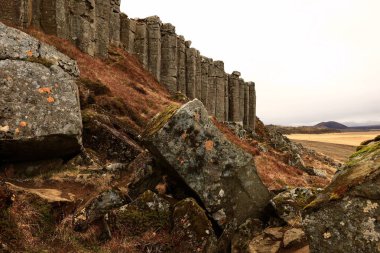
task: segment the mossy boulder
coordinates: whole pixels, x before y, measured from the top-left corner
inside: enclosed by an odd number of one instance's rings
[[[234,229],[247,219],[251,217],[256,218],[261,217],[265,206],[269,203],[270,194],[258,176],[252,156],[239,147],[229,141],[219,130],[210,119],[206,109],[200,101],[196,99],[178,108],[171,108],[164,113],[154,118],[145,131],[144,140],[146,146],[166,171],[168,175],[178,179],[182,184],[191,189],[193,196],[199,200],[213,219],[223,228]]]
[[[303,222],[304,228],[309,240],[311,252],[347,252],[380,252],[380,228],[379,224],[380,210],[380,141],[376,139],[368,142],[355,153],[351,157],[345,168],[336,175],[331,184],[324,189],[305,209]]]
[[[178,242],[174,247],[174,252],[205,252],[210,253],[217,252],[217,241],[211,222],[207,217],[205,211],[199,206],[195,200],[191,198],[184,199],[175,205],[173,215],[173,220],[174,228],[173,226],[172,237]]]

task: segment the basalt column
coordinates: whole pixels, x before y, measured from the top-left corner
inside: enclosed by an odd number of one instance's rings
[[[148,37],[147,26],[145,22],[141,20],[138,20],[136,24],[136,28],[135,47],[135,53],[140,62],[146,70],[148,67]]]
[[[187,94],[186,87],[186,51],[185,38],[182,36],[178,36],[177,39],[177,54],[178,66],[177,91],[180,92],[185,95]]]
[[[217,70],[215,63],[212,61],[209,66],[209,71],[208,88],[207,105],[207,109],[210,115],[215,116],[216,108],[216,82],[215,82]]]
[[[102,0],[95,0],[96,4],[95,13],[96,11],[96,21],[95,19],[96,27],[96,55],[105,58],[108,56],[108,48],[110,40],[110,23],[111,9],[111,5],[109,0],[106,1]],[[87,1],[82,1],[85,2]]]
[[[254,131],[255,130],[256,110],[256,97],[255,84],[254,82],[250,82],[248,83],[249,91],[249,115],[248,124],[248,128]]]
[[[229,97],[228,80],[228,74],[226,73],[224,73],[224,79],[225,95],[225,121],[228,121],[229,119]]]
[[[68,10],[69,6],[69,2],[62,0],[40,0],[36,1],[33,1],[33,15],[32,24],[41,29],[46,33],[55,35],[59,37],[69,39],[69,16],[70,14]]]
[[[248,83],[245,83],[244,86],[244,110],[243,125],[245,129],[249,128],[249,88]]]
[[[215,68],[215,76],[214,80],[216,89],[215,108],[215,117],[220,121],[224,121],[225,119],[225,81],[224,62],[222,61],[216,61],[214,62]]]
[[[177,90],[177,78],[178,70],[177,51],[178,53],[177,44],[177,36],[175,32],[175,27],[171,24],[167,23],[162,25],[161,30],[161,58],[162,56],[161,63],[161,83],[165,85],[168,89],[170,93],[174,94]]]
[[[199,51],[197,51],[196,60],[196,79],[195,83],[196,85],[196,92],[195,97],[201,100],[201,99],[202,93],[201,95],[202,89],[201,81],[202,77],[202,59]]]
[[[200,99],[207,109],[208,107],[208,99],[209,73],[209,67],[212,60],[208,58],[204,57],[202,57],[201,60],[201,97]]]
[[[30,14],[32,11],[32,1],[30,0],[0,0],[0,19],[1,19],[12,24],[26,28],[29,27],[32,18]]]
[[[78,1],[74,0],[70,0],[70,5],[69,9],[70,15],[69,26],[70,34],[70,38],[76,45],[80,50],[94,57],[97,52],[96,39],[96,26],[95,21],[96,17],[95,8],[95,0]],[[106,30],[107,29],[108,25],[107,23]],[[101,0],[96,1],[102,2]],[[105,41],[108,42],[108,39]]]
[[[197,63],[196,60],[197,54],[197,50],[193,48],[190,48],[192,42],[188,41],[187,40],[186,51],[186,94],[188,98],[193,99],[195,98],[196,92],[196,71],[197,71],[196,67]]]
[[[128,18],[128,16],[122,13],[121,16],[121,26],[120,37],[121,43],[124,49],[130,53],[134,53],[134,47],[136,28],[136,21]]]
[[[239,78],[241,74],[237,71],[235,71],[230,75],[229,76],[228,84],[229,98],[229,115],[228,120],[234,122],[239,122],[240,120],[240,87]]]
[[[148,17],[146,20],[147,24],[148,36],[148,69],[151,74],[159,81],[160,81],[161,68],[161,26],[162,24],[160,19],[156,16],[151,16],[153,17]]]
[[[245,83],[244,79],[240,78],[239,81],[239,120],[236,122],[241,122],[239,123],[243,124],[244,118],[244,99],[245,87]]]
[[[109,28],[109,43],[115,46],[120,46],[120,28],[121,24],[120,13],[120,0],[108,0],[106,1],[110,1],[110,9]]]

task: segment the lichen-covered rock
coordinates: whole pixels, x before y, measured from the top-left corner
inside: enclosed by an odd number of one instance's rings
[[[102,218],[112,210],[119,207],[125,205],[128,201],[125,195],[117,188],[113,188],[105,191],[101,193],[97,196],[91,199],[87,202],[74,214],[73,219],[73,225],[75,230],[79,231],[83,231],[87,229],[90,224]]]
[[[172,233],[173,237],[177,239],[179,242],[174,248],[174,252],[203,252],[212,253],[217,251],[217,240],[210,221],[208,219],[205,212],[197,203],[194,199],[189,198],[179,202],[175,206],[173,214],[173,219],[174,227]]]
[[[306,209],[303,222],[304,228],[310,243],[310,248],[311,252],[380,252],[380,229],[379,225],[380,209],[380,141],[373,140],[366,145],[362,147],[352,156],[344,169],[338,173],[330,185],[323,190],[314,201],[309,204]]]
[[[217,128],[208,116],[206,109],[200,101],[196,99],[177,109],[173,108],[152,120],[145,132],[144,136],[148,149],[164,164],[168,166],[168,174],[179,175],[186,185],[190,187],[203,203],[206,209],[222,228],[235,228],[249,217],[260,217],[264,208],[269,203],[269,193],[257,175],[252,156],[230,142],[226,138]]]
[[[311,200],[315,198],[316,194],[321,191],[321,189],[307,188],[302,188],[292,188],[288,190],[282,192],[275,196],[271,201],[271,202],[279,216],[290,225],[293,226],[301,225],[302,217],[301,213],[303,209]]]
[[[0,23],[0,156],[0,160],[30,160],[63,157],[74,154],[80,150],[81,144],[82,123],[78,95],[78,89],[75,82],[75,78],[79,73],[76,63],[53,48],[39,42],[33,38],[21,32]]]

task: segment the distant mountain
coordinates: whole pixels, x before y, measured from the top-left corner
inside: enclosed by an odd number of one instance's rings
[[[347,126],[337,122],[333,121],[330,121],[326,122],[322,122],[314,126],[320,128],[339,129],[345,129],[349,128]]]

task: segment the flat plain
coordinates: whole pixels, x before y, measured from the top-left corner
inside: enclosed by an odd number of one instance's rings
[[[355,152],[356,147],[362,142],[366,140],[372,139],[379,135],[380,135],[380,131],[370,131],[366,132],[347,132],[339,133],[317,134],[295,134],[287,135],[287,137],[293,141],[301,144],[306,147],[314,150],[320,153],[322,153],[341,162],[345,162],[351,154]]]

